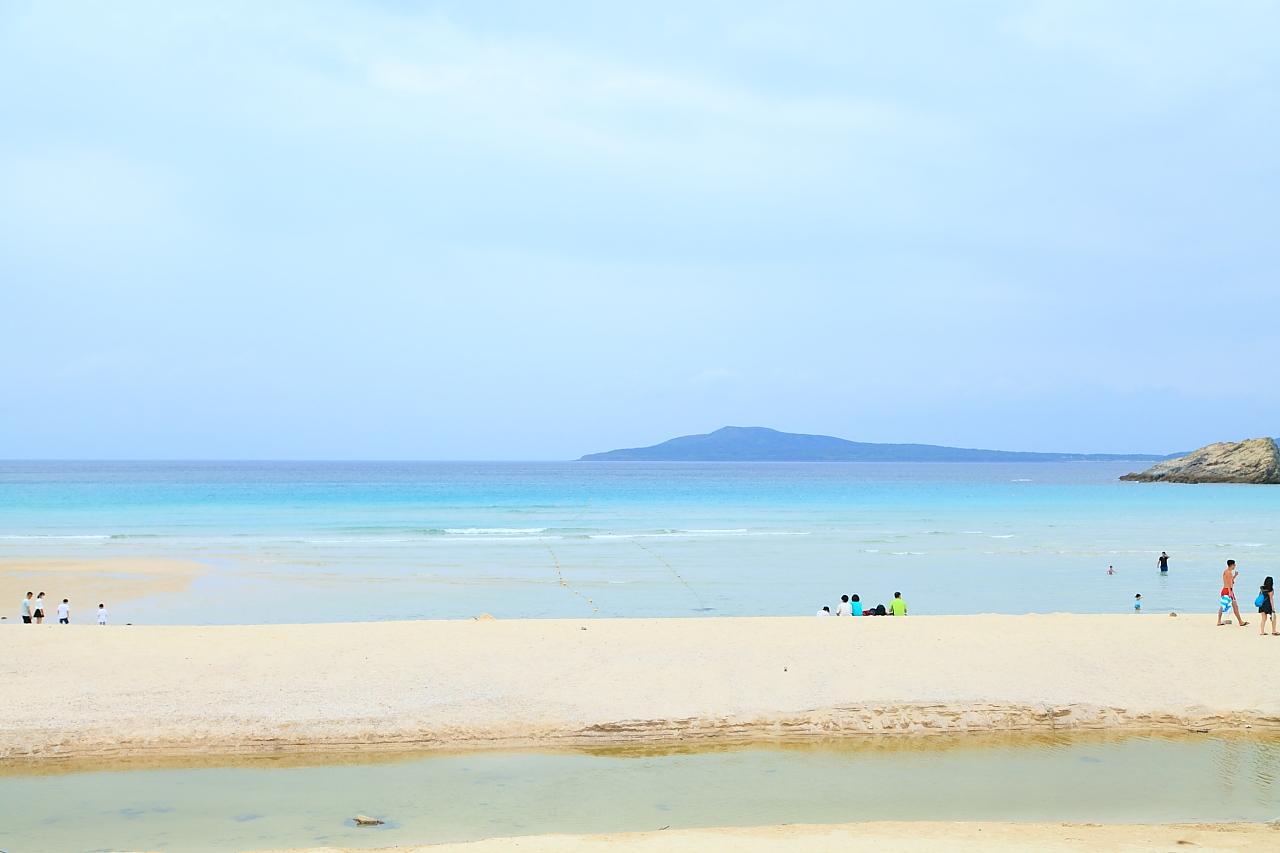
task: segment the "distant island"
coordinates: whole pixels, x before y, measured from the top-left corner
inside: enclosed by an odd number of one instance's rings
[[[856,442],[830,436],[787,433],[764,427],[741,427],[727,426],[708,434],[681,436],[649,447],[622,449],[584,455],[578,461],[795,461],[922,462],[1050,462],[1073,461],[1158,461],[1178,455],[1049,453],[972,449],[920,444],[892,444]]]

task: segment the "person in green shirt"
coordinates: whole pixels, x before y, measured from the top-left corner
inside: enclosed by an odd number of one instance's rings
[[[905,602],[901,596],[901,592],[895,592],[890,607],[891,615],[896,616],[903,616],[907,615],[907,607]]]

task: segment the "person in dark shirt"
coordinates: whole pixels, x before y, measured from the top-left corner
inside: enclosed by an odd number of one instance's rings
[[[1158,560],[1159,571],[1162,573],[1168,573],[1168,564],[1169,558],[1166,552],[1162,552]]]
[[[1260,588],[1256,601],[1258,611],[1261,615],[1260,635],[1265,635],[1268,619],[1271,623],[1271,635],[1280,636],[1280,632],[1277,632],[1276,623],[1276,616],[1274,604],[1274,584],[1272,576],[1267,576]]]

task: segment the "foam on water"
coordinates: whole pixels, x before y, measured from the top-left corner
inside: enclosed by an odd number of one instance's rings
[[[203,561],[211,569],[187,591],[117,603],[112,615],[132,622],[312,621],[468,617],[482,611],[505,617],[647,616],[717,614],[810,614],[847,591],[878,602],[901,588],[913,613],[1067,611],[1128,613],[1139,591],[1149,611],[1208,610],[1226,558],[1239,559],[1245,584],[1279,572],[1280,489],[1119,483],[1126,463],[953,464],[347,463],[0,463],[0,556],[12,560],[170,557]],[[1154,560],[1162,549],[1173,557],[1169,575],[1159,576]],[[596,584],[590,610],[573,589]]]

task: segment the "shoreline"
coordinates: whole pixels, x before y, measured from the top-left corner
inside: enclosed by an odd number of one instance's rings
[[[0,687],[10,699],[0,707],[0,760],[17,765],[28,759],[118,759],[488,749],[715,747],[756,743],[801,743],[844,738],[984,732],[1142,732],[1280,730],[1280,695],[1257,681],[1255,668],[1280,659],[1280,642],[1257,636],[1255,626],[1215,628],[1209,616],[934,616],[842,620],[805,617],[446,621],[230,626],[56,626],[55,630],[5,632],[11,651],[0,665]],[[46,673],[37,691],[21,689],[32,672]]]
[[[803,824],[750,827],[719,827],[589,835],[540,835],[485,839],[481,841],[375,848],[372,853],[501,853],[512,850],[534,853],[576,853],[583,851],[640,851],[644,853],[697,853],[714,848],[752,853],[785,850],[789,853],[839,853],[843,851],[890,853],[933,853],[942,850],[970,853],[1040,851],[1047,853],[1109,853],[1116,850],[1167,850],[1184,847],[1208,853],[1274,850],[1280,841],[1280,829],[1273,823],[1167,824],[1117,824],[980,822],[914,822],[893,821],[825,825]],[[256,851],[260,853],[356,853],[354,848],[318,847],[287,850]]]
[[[930,753],[987,748],[1030,748],[1085,744],[1102,746],[1132,738],[1149,738],[1175,742],[1204,737],[1272,740],[1280,743],[1280,726],[1256,726],[1248,725],[1209,728],[1167,727],[1065,728],[1050,730],[1000,730],[906,733],[900,732],[783,738],[749,738],[740,740],[672,741],[620,745],[528,743],[481,745],[324,744],[267,750],[253,749],[238,751],[105,751],[81,754],[36,754],[0,758],[0,777],[40,777],[104,771],[225,769],[232,768],[288,769],[343,766],[357,767],[415,761],[428,757],[448,758],[481,754],[568,755],[631,758],[695,755],[758,749],[839,751],[852,753]]]

